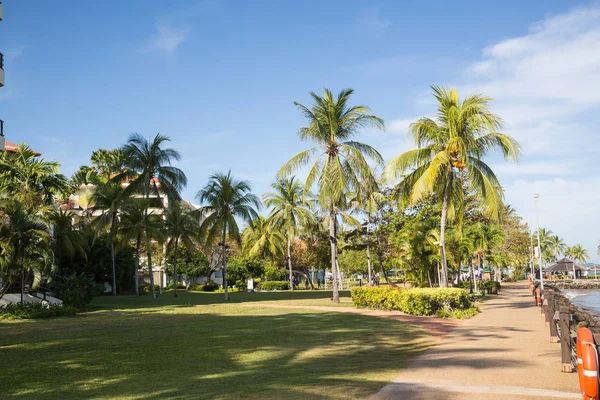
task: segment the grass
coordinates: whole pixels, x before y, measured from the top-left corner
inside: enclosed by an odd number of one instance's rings
[[[116,310],[123,309],[127,310],[134,309],[199,305],[224,304],[225,302],[223,293],[199,292],[189,292],[185,290],[178,290],[178,297],[174,297],[172,291],[163,291],[163,294],[154,300],[150,295],[137,296],[103,296],[95,298],[92,304],[92,310]],[[305,290],[296,290],[294,291],[270,292],[230,292],[230,297],[226,304],[235,304],[249,302],[257,302],[274,303],[288,305],[334,306],[351,307],[352,303],[350,296],[350,291],[340,291],[340,303],[334,303],[330,300],[333,292],[322,290],[315,291]]]
[[[298,399],[303,398],[326,399],[364,398],[376,392],[433,343],[431,337],[417,327],[390,319],[341,313],[304,310],[245,307],[236,304],[218,305],[220,296],[205,294],[195,296],[182,294],[177,299],[164,295],[156,301],[177,307],[147,308],[157,304],[150,299],[102,298],[95,302],[95,307],[105,309],[112,306],[123,311],[95,313],[49,320],[0,322],[0,352],[3,366],[0,370],[3,398],[86,399]],[[286,301],[321,301],[322,299],[295,292],[286,295]],[[203,307],[185,307],[181,302],[193,299],[215,305]],[[235,293],[231,302],[252,298],[251,294]],[[262,300],[273,300],[275,294],[267,294]],[[137,309],[124,312],[124,306]]]

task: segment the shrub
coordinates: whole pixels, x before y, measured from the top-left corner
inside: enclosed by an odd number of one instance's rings
[[[57,293],[57,297],[63,301],[63,305],[81,310],[87,309],[93,298],[95,296],[101,293],[101,289],[99,287],[93,280],[92,276],[83,273],[81,274],[73,274],[63,278],[57,285],[56,289]]]
[[[474,316],[479,313],[479,309],[475,307],[469,307],[471,308],[448,311],[443,309],[436,311],[436,316],[441,318],[462,319],[468,319]]]
[[[213,292],[219,289],[219,285],[216,282],[212,281],[208,281],[203,285],[202,290],[202,291],[209,292]]]
[[[498,291],[501,289],[501,285],[500,282],[494,281],[485,281],[484,284],[485,289],[491,289],[495,287],[496,287]]]
[[[242,292],[247,291],[247,280],[236,280],[235,285],[235,286],[237,290]]]
[[[408,314],[417,315],[435,315],[439,313],[444,314],[450,314],[456,310],[465,310],[471,308],[472,304],[465,290],[456,288],[428,288],[400,289],[389,287],[373,288],[375,287],[357,287],[352,289],[352,298],[354,306],[358,308],[367,308],[389,310],[397,310]]]
[[[262,291],[284,290],[289,290],[289,282],[285,281],[261,281],[258,286],[258,289]]]
[[[26,303],[22,305],[19,303],[10,303],[0,307],[0,319],[34,319],[55,317],[70,316],[77,314],[77,308],[71,306],[55,305],[50,304],[48,305],[44,305],[40,302],[36,303]]]
[[[204,285],[202,284],[190,284],[188,288],[189,291],[203,291]]]
[[[173,290],[174,286],[173,282],[172,282],[168,284],[167,283],[166,289],[169,290]],[[186,288],[184,284],[179,282],[177,284],[177,289],[184,289]]]
[[[152,294],[151,285],[142,285],[139,287],[139,291],[140,295],[145,294]],[[155,292],[157,292],[158,293],[160,289],[159,285],[154,285],[155,287]]]

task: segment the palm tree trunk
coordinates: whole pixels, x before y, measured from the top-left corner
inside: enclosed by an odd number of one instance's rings
[[[445,187],[442,207],[440,227],[440,243],[442,258],[441,274],[440,287],[444,288],[448,287],[448,275],[447,258],[445,244],[445,235],[448,209],[451,191],[452,169],[450,166],[447,174]]]
[[[113,296],[116,296],[116,271],[115,256],[114,241],[111,237],[111,242],[110,251],[112,266],[112,288]]]
[[[147,177],[148,181],[147,181],[145,190],[146,202],[144,224],[144,228],[146,232],[146,246],[148,266],[151,288],[152,297],[156,299],[156,293],[153,274],[151,258],[151,247],[150,238],[147,231],[148,209],[149,193],[149,188],[151,177]]]
[[[370,215],[367,215],[367,257],[368,277],[368,286],[371,286],[372,278],[371,260],[370,253],[370,238],[369,233],[370,219]]]
[[[223,277],[224,297],[225,301],[228,301],[228,294],[227,273],[227,268],[226,247],[226,225],[225,223],[223,228],[222,243],[222,247],[223,251],[222,255],[223,265]]]
[[[178,241],[178,237],[176,237],[175,240],[174,259],[174,287],[173,285],[174,291],[174,297],[177,297],[177,286],[178,282],[177,277],[177,255]]]
[[[25,279],[25,268],[24,263],[22,263],[21,274],[21,286],[20,301],[22,307],[24,304],[24,297]]]
[[[294,290],[293,285],[293,273],[291,259],[291,240],[289,236],[288,235],[287,248],[287,256],[289,272],[289,278],[290,290]]]
[[[343,290],[343,281],[341,271],[339,265],[338,255],[337,248],[336,249],[336,265],[338,277],[338,288],[339,290]]]
[[[332,302],[340,303],[336,272],[337,245],[336,228],[336,216],[332,205],[330,211],[330,224],[329,228],[331,253],[331,261],[332,283],[333,289],[332,298]]]
[[[141,235],[138,235],[137,239],[136,240],[135,261],[135,292],[137,297],[139,297],[139,269],[140,253]]]

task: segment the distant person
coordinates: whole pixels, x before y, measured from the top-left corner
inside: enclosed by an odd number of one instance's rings
[[[305,289],[308,290],[309,286],[309,281],[308,276],[305,280]]]

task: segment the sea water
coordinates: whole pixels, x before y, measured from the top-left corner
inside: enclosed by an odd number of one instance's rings
[[[595,318],[600,320],[600,289],[565,289],[560,291],[564,296],[568,298],[572,304],[583,310],[587,312]]]

